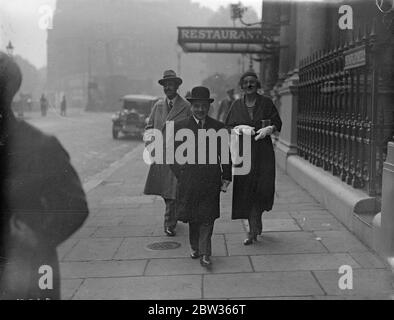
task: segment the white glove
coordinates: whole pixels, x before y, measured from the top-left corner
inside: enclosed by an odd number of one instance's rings
[[[251,127],[247,125],[239,125],[234,128],[235,133],[238,135],[244,134],[247,135],[253,135],[255,134],[254,127]]]
[[[227,180],[222,180],[221,192],[222,192],[226,193],[229,185],[230,185],[231,182]]]
[[[256,141],[263,139],[267,136],[273,135],[272,134],[274,130],[275,129],[271,126],[269,126],[258,130],[257,132],[257,136],[255,138]]]

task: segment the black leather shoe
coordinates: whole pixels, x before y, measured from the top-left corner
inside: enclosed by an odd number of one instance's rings
[[[243,245],[251,245],[255,240],[257,243],[257,235],[249,235],[247,239],[245,239],[243,243],[245,244]]]
[[[198,259],[200,256],[199,252],[194,250],[192,250],[190,255],[192,259]]]
[[[201,266],[205,267],[209,267],[213,264],[212,263],[209,256],[205,255],[204,255],[200,258],[200,262]]]
[[[174,230],[170,228],[165,228],[165,232],[167,236],[172,237],[174,237],[176,234],[175,230]]]

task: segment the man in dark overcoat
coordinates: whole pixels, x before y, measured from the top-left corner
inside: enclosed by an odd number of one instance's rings
[[[174,128],[175,136],[182,128],[192,132],[192,141],[188,140],[184,141],[194,152],[185,164],[181,164],[179,158],[175,157],[175,164],[170,165],[178,180],[177,193],[177,212],[178,220],[189,224],[189,238],[192,252],[190,256],[194,259],[200,258],[201,266],[207,267],[211,265],[211,239],[214,227],[214,222],[220,215],[220,191],[225,192],[232,179],[230,157],[225,162],[225,151],[228,155],[228,136],[222,140],[217,133],[221,130],[227,134],[224,124],[207,116],[212,100],[208,88],[202,87],[194,87],[189,99],[191,103],[192,117],[175,123]],[[199,133],[210,132],[214,131],[217,145],[216,151],[210,149],[208,139],[205,139],[205,146],[198,137]],[[175,154],[183,142],[175,141]],[[209,152],[216,152],[213,156]],[[210,159],[215,159],[213,164]]]
[[[70,157],[56,138],[45,134],[23,121],[15,118],[10,107],[14,96],[21,86],[22,78],[21,71],[12,58],[0,52],[0,158],[1,169],[0,190],[0,299],[60,299],[60,275],[56,247],[72,235],[83,223],[88,215],[88,206],[80,180],[70,162]]]
[[[151,143],[153,138],[152,129],[163,130],[165,126],[166,121],[177,121],[187,118],[191,115],[190,104],[178,94],[178,89],[182,83],[182,79],[178,77],[174,71],[170,70],[164,72],[163,78],[158,81],[163,87],[166,98],[158,101],[153,107],[145,129],[144,140],[147,144]],[[177,181],[169,166],[163,163],[153,163],[150,167],[144,191],[145,195],[157,195],[162,197],[165,201],[164,228],[166,235],[171,237],[176,235],[176,227],[177,223],[176,212],[176,189]]]

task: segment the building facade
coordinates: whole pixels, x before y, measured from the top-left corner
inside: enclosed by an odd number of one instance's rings
[[[261,67],[261,76],[266,90],[271,92],[275,99],[284,122],[283,129],[276,143],[277,164],[306,189],[362,240],[373,248],[377,230],[374,223],[381,210],[385,192],[383,185],[384,165],[388,160],[388,144],[394,137],[394,12],[382,13],[374,1],[357,1],[302,2],[289,1],[277,2],[268,1],[263,3],[263,20],[279,25],[280,31],[280,47],[277,54],[264,58]]]
[[[135,0],[131,1],[125,0],[58,0],[53,22],[53,29],[48,31],[48,90],[54,99],[64,93],[69,97],[68,102],[77,107],[86,107],[99,110],[112,110],[117,107],[120,96],[128,94],[142,94],[157,95],[162,93],[157,83],[165,69],[173,69],[181,72],[180,63],[189,67],[182,69],[182,76],[187,84],[191,78],[202,78],[206,75],[200,73],[204,65],[199,57],[179,57],[176,41],[176,25],[186,23],[205,24],[212,12],[190,1],[180,0]],[[88,96],[91,101],[88,105]]]

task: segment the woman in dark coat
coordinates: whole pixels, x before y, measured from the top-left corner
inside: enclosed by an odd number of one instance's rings
[[[240,86],[244,92],[244,96],[234,102],[228,115],[226,121],[226,126],[232,129],[241,125],[246,125],[254,128],[251,138],[251,171],[246,175],[240,175],[234,176],[232,215],[232,219],[248,219],[249,223],[249,231],[247,239],[243,242],[246,246],[257,240],[257,236],[262,233],[262,215],[264,211],[271,211],[273,206],[275,190],[275,157],[271,137],[274,132],[280,132],[282,124],[280,117],[276,108],[270,98],[257,93],[258,87],[258,79],[256,73],[248,71],[240,78]],[[269,120],[268,125],[263,127],[263,120]],[[242,151],[242,138],[240,141]]]

